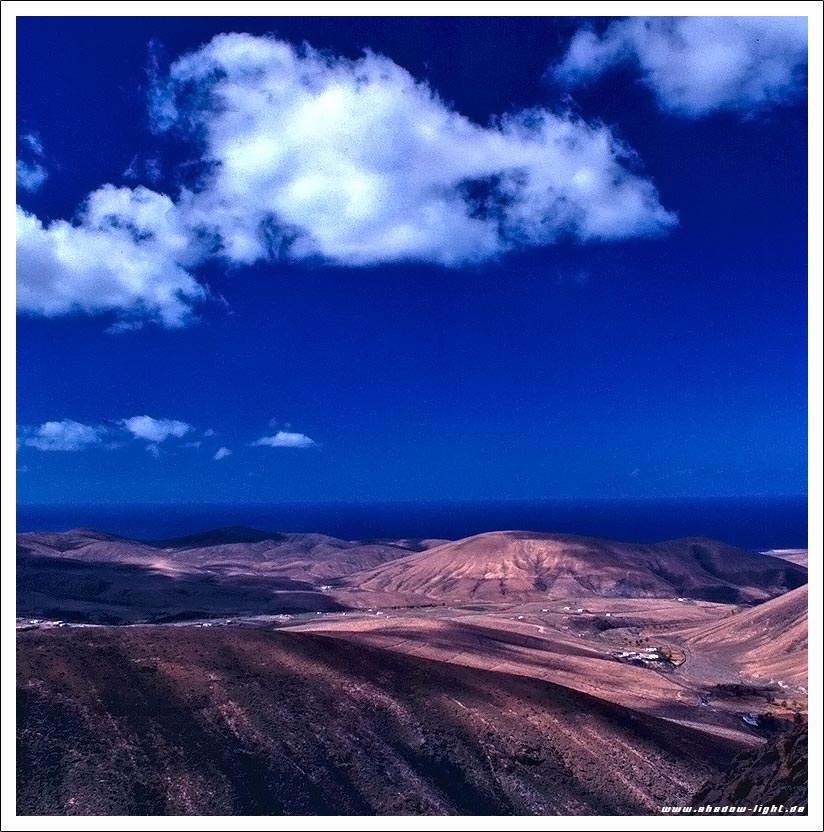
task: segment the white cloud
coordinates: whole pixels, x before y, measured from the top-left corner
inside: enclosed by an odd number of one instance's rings
[[[205,439],[206,438],[216,435],[216,434],[215,430],[210,428],[210,429],[205,430],[202,435]]]
[[[44,155],[44,149],[41,138],[37,132],[32,132],[21,136],[21,139],[28,148],[37,156],[42,158]]]
[[[145,449],[149,455],[156,459],[160,459],[160,449],[156,443],[150,443],[146,445]]]
[[[231,450],[225,447],[220,447],[214,455],[213,460],[218,461],[227,457],[232,454]]]
[[[168,327],[181,327],[190,321],[193,305],[206,297],[206,291],[186,269],[200,257],[196,238],[170,198],[142,187],[131,189],[106,185],[90,194],[75,225],[59,219],[46,226],[36,217],[17,207],[17,307],[19,311],[48,317],[79,312],[90,314],[115,311],[126,319],[125,328],[135,320],[146,318],[157,321]]]
[[[661,207],[655,187],[632,171],[634,156],[604,125],[589,125],[574,117],[535,109],[502,117],[486,128],[455,112],[427,86],[387,58],[369,52],[354,62],[270,38],[228,33],[176,61],[152,96],[156,126],[167,127],[174,121],[203,140],[203,160],[209,170],[196,192],[184,192],[179,205],[192,221],[219,233],[224,257],[239,265],[283,257],[297,260],[319,258],[333,263],[360,266],[411,260],[453,266],[489,259],[516,245],[545,245],[566,236],[580,240],[612,240],[659,233],[673,225],[675,218]]]
[[[106,328],[105,332],[112,334],[122,334],[141,330],[144,325],[143,321],[135,319],[128,320],[122,319],[115,322]]]
[[[390,59],[369,52],[355,62],[270,38],[228,33],[174,62],[167,77],[160,78],[153,62],[150,106],[155,130],[178,129],[192,138],[196,162],[206,173],[193,189],[184,189],[174,198],[151,190],[104,185],[91,193],[73,221],[55,220],[47,225],[18,206],[17,216],[18,311],[45,316],[114,312],[119,319],[108,331],[123,332],[149,319],[168,327],[186,326],[209,291],[195,278],[194,269],[216,256],[235,266],[282,259],[315,260],[357,267],[412,260],[454,267],[492,259],[515,247],[548,245],[565,237],[586,242],[661,234],[677,222],[662,206],[653,184],[635,172],[637,159],[605,126],[538,108],[503,116],[484,127],[465,118]],[[127,174],[153,176],[154,162],[136,157]]]
[[[193,428],[184,422],[168,419],[156,419],[145,415],[128,418],[122,421],[122,425],[137,438],[146,440],[152,443],[162,442],[171,437],[181,438]]]
[[[803,91],[807,53],[807,17],[634,17],[613,22],[601,37],[588,28],[576,33],[562,62],[555,69],[556,78],[572,84],[582,83],[597,77],[616,65],[633,64],[640,70],[643,82],[653,91],[661,109],[688,117],[699,117],[714,111],[725,110],[753,113],[772,105],[797,98]]]
[[[184,447],[191,448],[196,450],[200,448],[203,443],[199,440],[195,440],[184,443]]]
[[[16,185],[27,192],[36,192],[45,182],[48,176],[47,170],[40,164],[36,162],[30,163],[20,160],[16,160]]]
[[[89,425],[67,419],[60,421],[49,421],[36,428],[21,428],[22,444],[43,451],[78,451],[101,443],[105,430],[102,426]]]
[[[261,438],[252,443],[253,446],[265,446],[279,448],[308,448],[316,446],[316,442],[304,434],[282,430],[273,435]]]
[[[16,183],[19,188],[28,192],[32,193],[40,189],[48,177],[48,170],[38,161],[27,161],[19,158],[16,162]],[[26,150],[23,155],[33,154],[38,160],[43,160],[45,155],[42,142],[36,131],[19,137]]]
[[[142,178],[155,185],[160,179],[162,175],[162,166],[160,160],[156,158],[144,158],[139,155],[135,155],[132,159],[127,167],[123,172],[123,176],[130,181],[137,181]]]

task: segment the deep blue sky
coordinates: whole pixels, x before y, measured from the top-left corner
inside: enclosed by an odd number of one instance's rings
[[[206,304],[196,324],[172,331],[152,324],[117,336],[105,332],[115,315],[17,318],[18,424],[29,427],[66,419],[96,425],[142,414],[192,424],[186,439],[162,442],[157,459],[135,438],[116,450],[96,445],[81,451],[43,451],[23,445],[18,454],[18,502],[428,500],[805,494],[807,470],[807,110],[802,100],[747,116],[727,110],[689,119],[663,112],[630,70],[620,70],[573,92],[574,106],[586,120],[602,119],[638,153],[640,172],[657,186],[662,206],[678,214],[679,225],[661,238],[535,247],[483,264],[454,269],[422,264],[354,268],[280,263],[241,269],[207,263],[198,273],[227,303]],[[181,175],[168,161],[182,151],[173,137],[150,133],[147,112],[149,42],[166,63],[223,31],[270,33],[356,59],[366,46],[427,81],[454,109],[482,124],[503,112],[535,106],[560,108],[565,93],[546,73],[561,58],[580,21],[544,19],[146,19],[18,19],[18,135],[39,135],[49,179],[36,193],[18,192],[20,206],[44,220],[69,219],[88,193],[102,184],[133,185],[123,173],[136,153],[165,159],[164,178],[148,186],[173,194]],[[318,444],[311,448],[251,447],[251,441],[280,429],[306,434]],[[216,462],[212,455],[223,445],[233,454]],[[182,447],[199,437],[200,449]]]

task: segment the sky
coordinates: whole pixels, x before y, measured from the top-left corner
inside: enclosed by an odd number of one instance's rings
[[[805,18],[39,18],[17,19],[17,494],[19,503],[372,501],[804,495],[807,489],[807,27]]]

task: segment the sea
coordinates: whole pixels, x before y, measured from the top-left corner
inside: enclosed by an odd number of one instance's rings
[[[222,504],[17,505],[17,532],[37,530],[61,531],[82,526],[138,540],[161,540],[227,526],[246,526],[265,531],[322,533],[350,540],[374,540],[392,538],[437,538],[456,539],[488,531],[515,530],[577,534],[628,542],[652,542],[690,536],[708,537],[755,551],[777,548],[806,548],[808,529],[808,502],[806,497],[751,497],[743,498],[718,498],[601,500],[465,501],[443,502]]]

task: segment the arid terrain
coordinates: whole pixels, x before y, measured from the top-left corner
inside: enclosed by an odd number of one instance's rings
[[[518,531],[489,533],[461,540],[344,541],[322,535],[276,534],[234,527],[175,540],[136,542],[90,530],[18,534],[17,574],[18,654],[18,813],[41,814],[655,814],[665,805],[689,806],[714,800],[752,804],[783,795],[785,802],[806,803],[807,623],[806,569],[797,558],[750,552],[698,537],[645,545]]]

